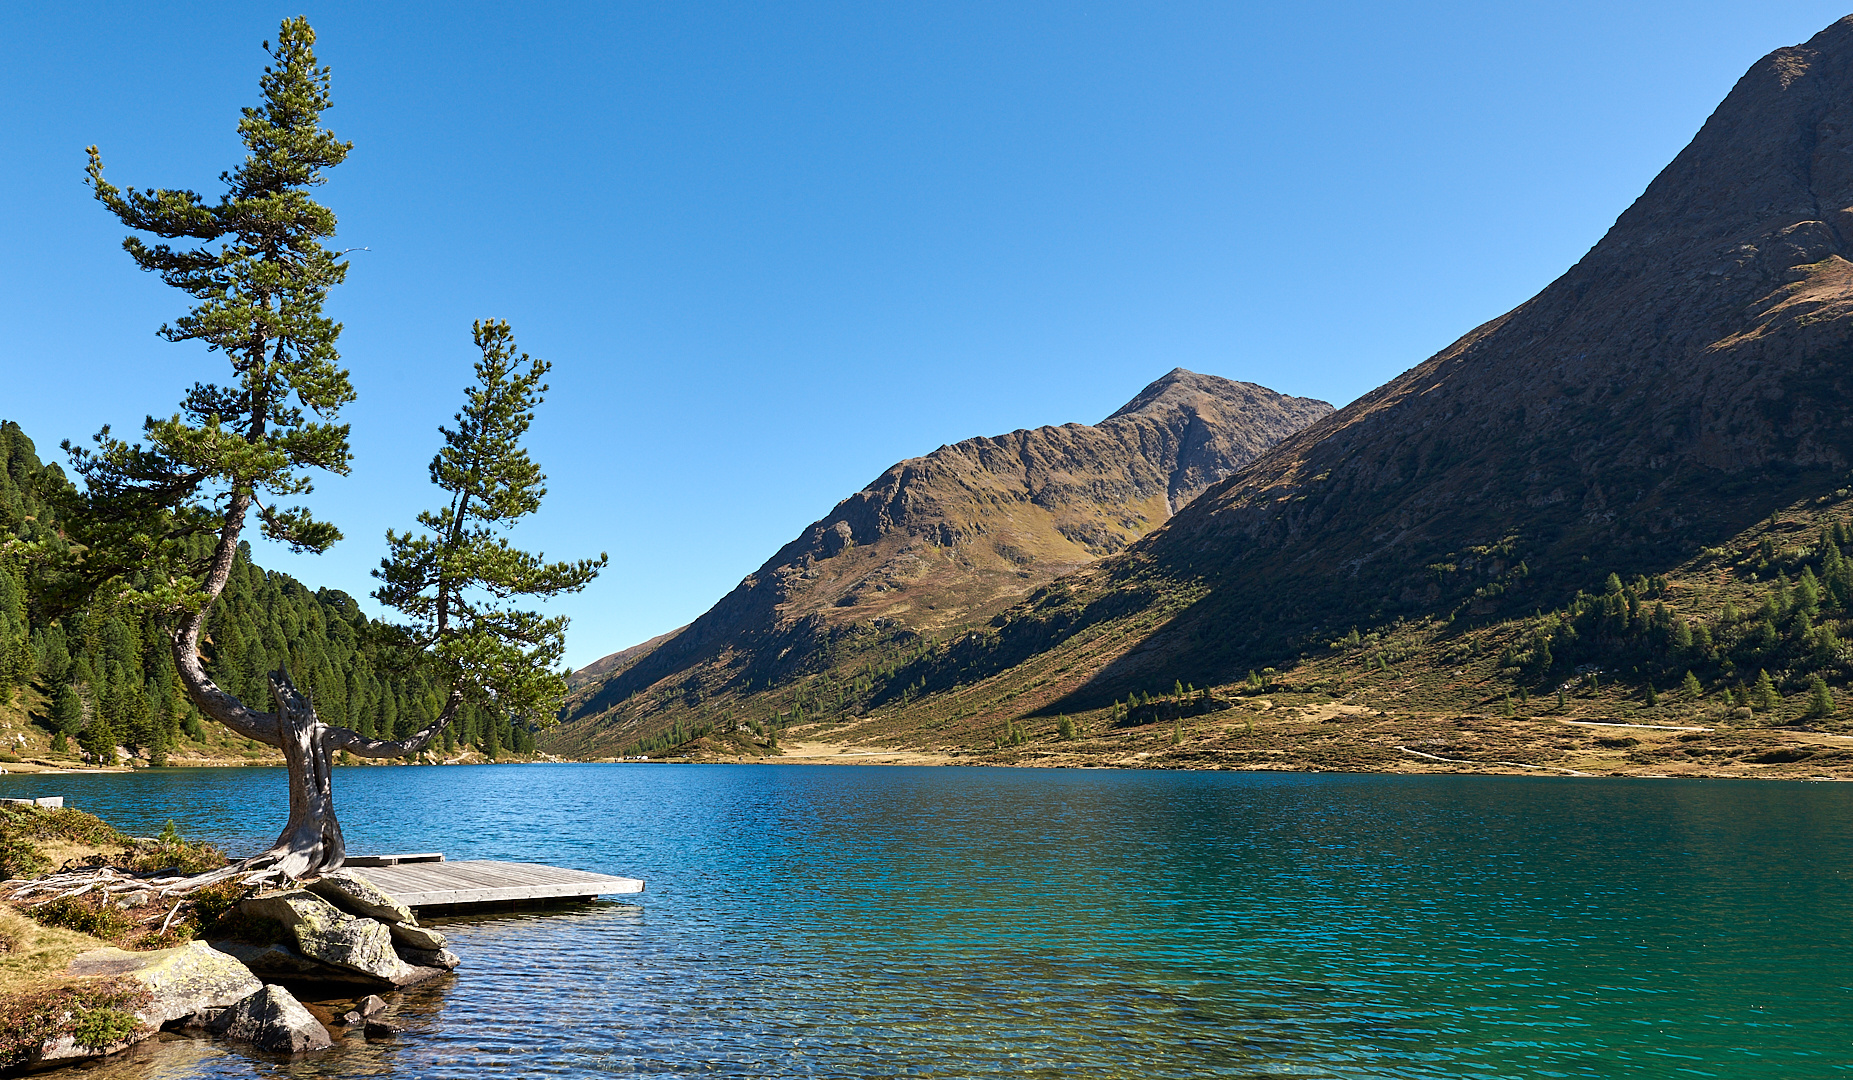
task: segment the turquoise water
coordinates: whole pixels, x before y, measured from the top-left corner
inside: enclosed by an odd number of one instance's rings
[[[95,1076],[817,1075],[821,1076],[1800,1077],[1848,1075],[1853,1057],[1853,786],[1705,781],[789,766],[585,765],[339,769],[335,783],[351,849],[538,861],[647,878],[643,897],[564,913],[443,921],[465,963],[453,980],[402,994],[394,1008],[406,1034],[393,1044],[349,1044],[293,1063],[188,1040],[165,1042]],[[185,832],[255,850],[280,826],[284,789],[277,770],[168,770],[119,776],[0,777],[0,795],[54,794],[142,833],[174,817]]]

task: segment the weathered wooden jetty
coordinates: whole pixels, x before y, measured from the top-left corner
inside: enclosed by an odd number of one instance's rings
[[[639,894],[646,886],[642,880],[538,864],[479,860],[446,861],[440,853],[349,857],[344,865],[359,870],[363,877],[423,915],[457,914],[501,910],[512,910],[590,901],[601,895]]]

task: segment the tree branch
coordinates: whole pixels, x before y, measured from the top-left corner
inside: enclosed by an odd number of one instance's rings
[[[328,725],[326,739],[330,748],[348,751],[359,757],[378,759],[399,757],[420,752],[448,726],[463,702],[464,696],[460,689],[453,689],[440,715],[429,725],[405,739],[397,741],[384,741],[371,738],[344,727]]]

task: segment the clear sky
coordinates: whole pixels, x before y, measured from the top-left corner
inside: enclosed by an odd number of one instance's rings
[[[9,4],[0,10],[0,200],[1,295],[0,416],[20,421],[50,458],[60,440],[170,412],[187,384],[222,377],[218,358],[153,337],[186,299],[130,266],[118,227],[82,186],[83,147],[96,143],[116,184],[221,190],[215,177],[238,161],[237,108],[255,101],[264,41],[284,15],[308,14],[335,79],[329,125],[356,148],[323,192],[356,256],[331,305],[356,387],[353,476],[322,481],[311,501],[348,536],[319,559],[260,548],[260,563],[365,597],[386,530],[433,501],[424,468],[469,376],[471,319],[509,318],[523,347],[556,365],[531,446],[551,477],[549,502],[517,539],[556,558],[611,552],[611,567],[589,591],[554,606],[573,617],[568,659],[576,665],[691,620],[806,525],[896,461],[962,438],[1048,423],[1098,421],[1175,365],[1344,404],[1530,296],[1578,258],[1683,145],[1751,62],[1848,12],[1815,0],[1552,3],[430,4]]]

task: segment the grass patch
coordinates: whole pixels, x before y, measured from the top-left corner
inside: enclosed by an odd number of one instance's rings
[[[44,926],[29,919],[10,907],[0,904],[0,942],[7,947],[0,954],[0,1001],[6,1001],[35,990],[66,982],[65,974],[71,960],[80,953],[105,946],[107,942],[68,929]]]
[[[95,816],[71,808],[53,809],[32,806],[0,805],[0,878],[9,879],[41,875],[71,860],[97,856],[108,857],[120,854],[133,846],[133,839]]]

